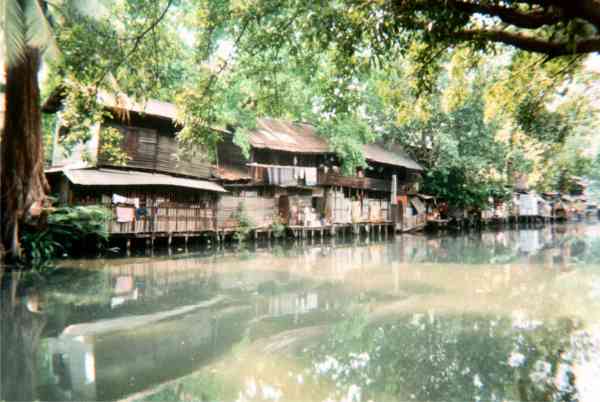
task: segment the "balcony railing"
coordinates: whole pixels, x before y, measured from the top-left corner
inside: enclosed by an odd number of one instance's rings
[[[333,172],[327,172],[319,171],[318,178],[318,184],[322,186],[334,186],[358,189],[371,190],[389,192],[391,191],[391,180],[386,180],[364,177],[350,176],[346,176]]]

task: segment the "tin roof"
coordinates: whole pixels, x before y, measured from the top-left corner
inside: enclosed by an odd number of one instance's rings
[[[379,144],[366,144],[363,149],[365,158],[369,161],[372,161],[389,165],[400,166],[410,169],[422,171],[422,167],[402,150],[397,147],[392,151],[385,148]]]
[[[114,94],[103,90],[99,90],[96,98],[98,103],[110,109],[119,109],[142,114],[150,115],[167,119],[176,120],[177,114],[177,110],[176,105],[171,103],[150,99],[144,102],[137,102],[128,96],[122,93]],[[61,104],[65,97],[64,88],[60,86],[51,93],[42,106],[42,110],[47,113],[53,113],[59,110]]]
[[[164,174],[112,169],[63,169],[65,175],[73,184],[85,186],[168,186],[179,187],[218,192],[227,192],[224,188],[217,184],[209,181],[195,179],[176,177]]]
[[[314,154],[333,153],[326,140],[318,135],[316,128],[309,124],[274,119],[264,118],[257,121],[257,128],[251,132],[249,141],[252,147],[297,153]],[[363,149],[365,158],[369,161],[398,166],[420,171],[424,169],[397,146],[391,151],[380,144],[365,144]]]
[[[138,113],[160,117],[173,120],[176,120],[177,116],[177,109],[175,104],[160,101],[152,99],[147,100],[144,102],[136,102],[124,94],[115,95],[104,91],[99,91],[98,94],[97,99],[99,103],[108,108],[121,109]]]
[[[314,126],[306,124],[266,118],[258,119],[256,129],[252,131],[249,140],[251,145],[256,148],[263,148],[298,153],[332,153],[332,152],[326,140],[318,135]]]

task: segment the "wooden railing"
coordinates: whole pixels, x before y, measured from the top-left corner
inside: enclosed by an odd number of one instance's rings
[[[136,217],[133,221],[127,222],[118,222],[116,210],[117,207],[113,207],[113,217],[109,224],[109,234],[141,234],[164,233],[195,233],[215,230],[215,220],[214,213],[212,209],[176,207],[146,208],[146,215]]]
[[[318,184],[322,186],[336,186],[350,188],[391,192],[391,180],[386,180],[370,178],[366,177],[346,176],[333,172],[327,172],[319,171],[318,178]]]

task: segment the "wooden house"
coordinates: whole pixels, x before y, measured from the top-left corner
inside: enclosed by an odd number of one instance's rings
[[[235,226],[235,213],[242,203],[251,221],[262,227],[277,222],[293,227],[322,227],[326,226],[376,223],[402,226],[402,212],[393,212],[393,205],[397,204],[396,194],[406,194],[415,184],[422,169],[418,164],[399,149],[392,151],[378,144],[365,145],[363,151],[369,166],[350,176],[342,174],[340,170],[341,163],[325,139],[319,136],[315,127],[309,124],[271,119],[260,119],[255,130],[249,133],[249,154],[245,155],[235,143],[233,133],[225,133],[217,149],[218,161],[215,171],[222,184],[231,194],[221,198],[220,221]]]
[[[90,140],[77,146],[70,154],[65,152],[60,140],[69,129],[61,124],[60,113],[54,140],[52,164],[47,173],[53,192],[57,194],[61,203],[73,205],[100,204],[113,210],[113,218],[108,227],[111,235],[150,237],[179,235],[188,236],[216,230],[216,211],[218,195],[227,191],[212,180],[211,165],[200,157],[185,159],[178,155],[175,120],[176,112],[174,105],[151,100],[144,104],[135,103],[125,97],[120,98],[100,93],[97,100],[112,115],[99,124],[90,127]],[[118,130],[121,135],[120,149],[127,155],[126,165],[116,165],[103,153],[103,133],[110,128]],[[54,95],[44,104],[44,111],[48,113],[60,112],[62,101],[60,95]]]

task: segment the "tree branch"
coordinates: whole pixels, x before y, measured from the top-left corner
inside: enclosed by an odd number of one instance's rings
[[[441,4],[444,4],[456,10],[470,14],[478,13],[493,17],[497,17],[503,22],[519,28],[528,29],[536,29],[546,25],[553,25],[566,18],[562,9],[554,7],[550,10],[546,9],[535,10],[527,12],[521,11],[516,8],[507,7],[494,4],[486,4],[453,0],[446,0],[443,2],[435,1]]]
[[[428,12],[436,8],[454,10],[468,15],[481,14],[488,17],[495,17],[505,23],[521,29],[536,29],[549,25],[555,25],[562,21],[568,21],[577,19],[588,22],[600,32],[600,0],[572,0],[568,4],[563,0],[520,0],[508,2],[497,0],[488,1],[472,0],[395,0],[398,10]],[[529,7],[528,11],[519,5]]]
[[[461,40],[482,40],[492,42],[498,42],[513,46],[523,50],[547,55],[551,58],[569,55],[592,53],[600,51],[600,36],[598,36],[573,42],[553,42],[517,33],[513,33],[499,30],[474,30],[464,30],[451,34],[452,37]]]
[[[119,60],[115,65],[108,66],[98,79],[93,86],[97,88],[104,79],[109,72],[110,71],[115,71],[130,57],[136,52],[145,36],[156,28],[160,22],[164,19],[168,11],[173,4],[174,0],[168,0],[167,4],[158,17],[144,30],[140,34],[133,36],[134,43],[131,49],[126,53],[124,57]]]

